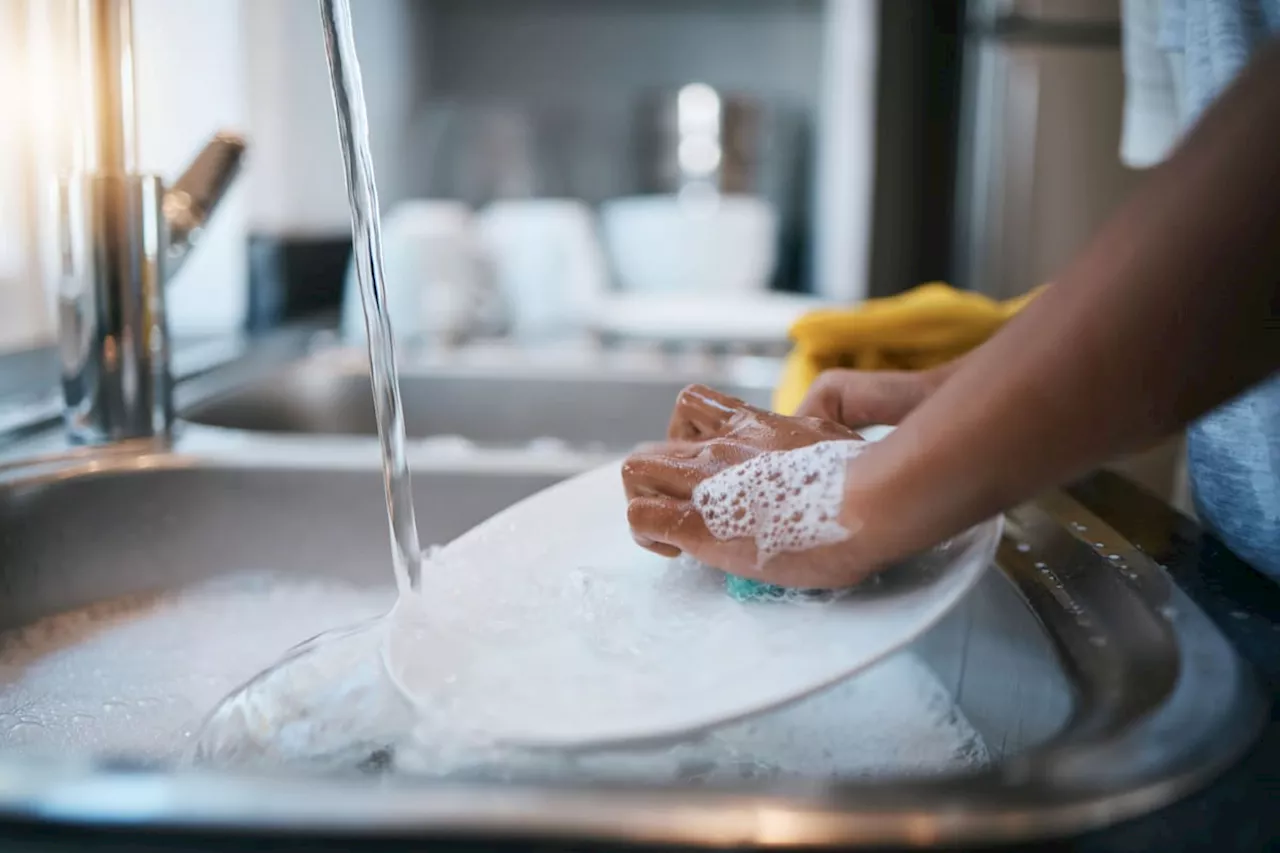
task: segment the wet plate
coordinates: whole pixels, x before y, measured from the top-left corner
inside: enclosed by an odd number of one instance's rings
[[[627,525],[619,464],[611,464],[558,484],[503,511],[451,543],[424,570],[424,596],[402,601],[389,625],[384,654],[389,673],[421,713],[422,726],[446,734],[525,746],[570,747],[654,741],[680,737],[799,699],[856,673],[910,642],[956,605],[990,565],[1000,537],[999,519],[979,525],[944,546],[890,569],[875,581],[834,600],[818,602],[769,601],[739,602],[726,594],[724,576],[709,568],[653,555],[633,544]]]

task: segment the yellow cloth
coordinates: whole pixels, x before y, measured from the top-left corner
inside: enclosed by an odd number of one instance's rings
[[[774,410],[789,415],[798,408],[811,384],[822,371],[834,368],[869,370],[922,370],[946,363],[981,344],[1041,291],[1037,290],[1004,303],[935,281],[891,297],[869,300],[856,307],[818,310],[799,318],[789,330],[794,346],[784,366],[782,379],[774,394]]]

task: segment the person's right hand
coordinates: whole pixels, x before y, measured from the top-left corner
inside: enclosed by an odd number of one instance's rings
[[[836,422],[853,429],[876,425],[895,426],[926,399],[940,386],[942,381],[954,368],[954,363],[929,371],[866,371],[835,369],[823,372],[813,384],[796,412],[796,416],[819,418]]]
[[[781,585],[812,589],[849,587],[880,568],[874,557],[877,537],[869,515],[846,499],[841,488],[833,504],[814,512],[810,524],[821,524],[827,538],[802,547],[760,550],[761,537],[771,515],[773,526],[795,510],[797,523],[811,504],[812,492],[787,504],[784,490],[794,488],[798,497],[804,489],[822,490],[822,479],[834,476],[843,484],[851,457],[866,445],[856,432],[829,420],[781,416],[702,386],[689,386],[678,396],[665,443],[648,445],[629,456],[621,470],[627,502],[627,517],[636,544],[667,558],[685,554],[725,572]],[[806,479],[784,485],[780,468],[764,469],[769,476],[750,492],[698,494],[700,485],[728,470],[771,455],[787,454],[815,444],[840,444],[843,451],[831,456],[828,468],[812,471]],[[740,518],[747,527],[727,539],[716,535],[707,520]],[[840,534],[831,539],[832,528]]]

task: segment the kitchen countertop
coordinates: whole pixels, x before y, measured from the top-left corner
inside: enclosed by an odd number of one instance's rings
[[[63,407],[58,351],[55,344],[0,353],[0,436],[19,430],[49,424],[61,418]],[[176,379],[188,378],[227,363],[243,354],[250,343],[243,335],[216,335],[210,334],[180,338],[173,343],[172,370]]]
[[[0,445],[8,437],[48,427],[60,421],[63,415],[63,400],[57,347],[51,344],[24,349],[0,352]],[[252,354],[272,355],[286,353],[292,356],[302,355],[318,336],[327,341],[328,331],[313,324],[298,324],[293,326],[255,335],[228,333],[179,336],[171,343],[171,372],[176,383],[193,378],[227,366]]]
[[[49,344],[30,348],[0,352],[0,400],[49,394],[58,390],[61,375],[57,345]],[[180,336],[172,342],[174,375],[181,376],[206,368],[209,364],[231,358],[243,350],[249,340],[244,334],[210,334]]]

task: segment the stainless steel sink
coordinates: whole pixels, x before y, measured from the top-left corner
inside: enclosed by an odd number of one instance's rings
[[[540,439],[554,439],[576,446],[623,452],[639,443],[663,439],[674,399],[683,386],[698,381],[715,384],[724,391],[761,406],[769,406],[771,387],[765,383],[749,383],[717,371],[535,367],[514,363],[497,366],[424,366],[406,362],[399,375],[408,437],[459,436],[483,445],[521,446]],[[337,352],[301,360],[182,408],[181,416],[187,421],[217,427],[271,433],[371,435],[377,434],[366,363],[358,352]]]
[[[175,588],[196,580],[244,568],[381,585],[389,584],[389,545],[382,483],[376,460],[359,448],[293,449],[265,444],[248,452],[244,447],[176,453],[163,450],[77,455],[55,464],[58,475],[39,465],[34,480],[14,471],[0,501],[2,547],[0,629],[108,597]],[[562,472],[458,465],[433,466],[420,459],[412,479],[423,545],[445,543],[505,507],[564,478]]]
[[[1095,827],[1161,806],[1212,776],[1249,744],[1266,707],[1230,646],[1157,567],[1069,499],[1060,497],[1013,514],[1000,563],[960,607],[906,650],[927,663],[989,746],[992,763],[968,773],[881,780],[827,779],[802,784],[759,782],[721,788],[615,783],[599,785],[340,779],[286,774],[268,778],[159,767],[123,770],[73,755],[32,764],[0,749],[0,816],[57,823],[103,822],[152,828],[323,833],[380,837],[394,832],[421,839],[466,836],[498,841],[545,838],[716,844],[779,843],[830,845],[980,841],[1046,837]],[[43,616],[132,593],[181,588],[247,565],[371,584],[382,584],[388,549],[376,451],[371,442],[261,436],[190,426],[172,448],[147,445],[61,453],[0,468],[0,628],[21,625]],[[444,541],[509,503],[558,479],[568,472],[441,457],[418,449],[412,459],[424,538]],[[1090,538],[1124,557],[1134,576],[1128,580],[1069,530],[1067,519],[1088,525]]]
[[[754,781],[726,789],[620,781],[587,784],[335,779],[284,771],[271,778],[166,767],[128,768],[73,753],[37,762],[7,750],[0,731],[0,819],[239,833],[282,832],[366,837],[477,838],[497,843],[543,839],[691,844],[910,845],[1039,839],[1087,830],[1158,808],[1205,782],[1248,747],[1267,713],[1258,687],[1229,644],[1162,569],[1074,501],[1058,493],[1009,514],[998,566],[956,610],[904,651],[927,664],[987,745],[992,762],[981,769],[884,779],[816,779],[802,783]],[[339,352],[231,365],[178,387],[185,419],[175,441],[69,450],[55,431],[7,444],[0,467],[0,630],[119,596],[189,587],[246,567],[379,586],[385,583],[388,544],[368,382],[359,353]],[[409,431],[419,437],[458,434],[479,445],[462,449],[415,441],[409,451],[423,540],[442,543],[524,496],[599,462],[599,454],[532,452],[521,446],[541,436],[616,450],[662,435],[671,400],[686,382],[702,378],[756,402],[767,402],[766,385],[710,376],[508,367],[500,369],[409,367],[405,375]]]

